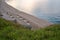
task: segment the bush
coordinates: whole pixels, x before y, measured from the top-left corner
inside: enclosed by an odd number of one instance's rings
[[[21,25],[17,23],[17,24],[10,21],[8,21],[4,19],[0,18],[0,40],[60,40],[60,25],[58,24],[53,25],[46,28],[41,29],[33,31],[34,30],[30,30]]]

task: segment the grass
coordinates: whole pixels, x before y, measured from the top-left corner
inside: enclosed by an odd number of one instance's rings
[[[9,21],[6,20],[2,18],[0,18],[0,40],[60,40],[60,24],[55,24],[45,28],[33,31],[28,29],[21,25],[20,24]]]

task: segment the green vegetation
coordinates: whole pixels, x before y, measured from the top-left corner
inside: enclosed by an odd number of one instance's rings
[[[60,40],[60,25],[58,24],[49,26],[49,27],[37,30],[33,31],[28,29],[21,25],[20,24],[9,21],[8,21],[4,19],[0,18],[0,40]]]

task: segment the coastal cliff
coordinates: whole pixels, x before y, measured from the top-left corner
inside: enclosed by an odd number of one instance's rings
[[[7,19],[7,20],[17,20],[18,23],[19,23],[26,26],[31,26],[32,27],[32,29],[38,29],[38,28],[42,28],[53,24],[43,19],[40,19],[34,16],[33,16],[19,10],[18,10],[16,8],[14,8],[6,3],[6,2],[3,2],[1,4],[0,10],[3,15],[3,18]],[[23,19],[21,20],[21,19]],[[24,20],[22,21],[22,20]]]

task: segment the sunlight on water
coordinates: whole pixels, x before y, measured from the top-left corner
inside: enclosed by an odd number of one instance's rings
[[[41,9],[41,11],[44,7],[45,6],[46,6],[46,5],[48,1],[49,0],[11,0],[7,2],[8,4],[18,9],[19,10],[23,10],[27,12],[32,13],[32,12],[36,7],[38,4],[38,2]],[[46,7],[45,7],[45,8],[46,8]]]
[[[42,18],[50,21],[54,23],[60,23],[60,0],[10,0],[8,1],[6,0],[7,3],[12,6],[19,10],[22,10],[26,12],[39,18]]]

